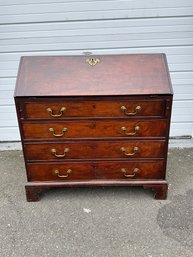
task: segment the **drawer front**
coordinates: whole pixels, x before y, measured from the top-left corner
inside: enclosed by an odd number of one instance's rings
[[[85,164],[81,163],[66,163],[58,164],[60,163],[50,164],[44,164],[40,163],[42,164],[27,164],[27,167],[28,181],[55,181],[62,180],[60,181],[69,180],[88,180],[95,179],[95,174],[93,165],[89,163]]]
[[[164,176],[164,161],[140,162],[130,162],[126,161],[122,162],[115,161],[97,162],[91,163],[87,162],[85,163],[75,162],[61,163],[41,164],[27,164],[28,176],[28,181],[66,181],[81,180],[104,179],[126,179],[124,180],[133,179],[162,179]]]
[[[106,121],[86,122],[70,121],[62,122],[28,123],[23,123],[22,127],[24,136],[24,139],[42,139],[81,138],[106,138],[119,137],[123,138],[144,137],[165,137],[167,133],[167,128],[168,120],[152,120],[146,121],[142,120],[134,121],[126,121]]]
[[[138,100],[116,101],[86,101],[82,102],[77,100],[71,101],[58,102],[57,100],[54,102],[30,102],[25,103],[25,115],[27,119],[59,119],[71,117],[121,117],[157,116],[164,116],[165,112],[165,101],[160,99],[158,100]]]
[[[25,144],[24,148],[27,160],[53,160],[76,159],[80,159],[117,158],[123,158],[127,159],[138,158],[165,158],[165,153],[166,141],[156,141],[150,140],[148,141],[130,141],[132,142],[124,141],[115,141],[102,142],[104,141],[96,142],[79,142],[45,143],[41,143]]]

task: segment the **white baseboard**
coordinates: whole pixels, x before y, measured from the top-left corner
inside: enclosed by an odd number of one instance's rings
[[[11,150],[21,150],[22,148],[21,142],[0,142],[0,151]]]
[[[169,142],[169,146],[170,150],[172,148],[193,148],[193,140],[192,138],[190,139],[170,139]]]

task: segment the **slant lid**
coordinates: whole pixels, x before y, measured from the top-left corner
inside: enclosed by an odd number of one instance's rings
[[[172,90],[168,72],[166,59],[164,54],[129,54],[125,55],[78,56],[32,56],[22,57],[18,74],[15,96],[91,96],[136,95],[165,94],[172,94]]]

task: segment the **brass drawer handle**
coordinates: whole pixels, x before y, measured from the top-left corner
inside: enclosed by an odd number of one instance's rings
[[[66,171],[66,175],[60,175],[60,171],[56,169],[55,171],[54,169],[54,174],[58,176],[56,177],[63,178],[67,178],[69,175],[70,174],[73,172],[71,171],[73,170],[69,169]]]
[[[134,174],[125,174],[127,173],[126,169],[122,168],[121,171],[122,173],[123,171],[123,175],[128,178],[132,178],[135,177],[136,174],[140,172],[141,171],[137,168],[134,168],[132,173]]]
[[[51,153],[56,157],[60,158],[65,157],[67,152],[69,152],[69,148],[65,148],[64,150],[64,154],[58,154],[56,153],[56,149],[52,148],[54,149],[51,149]]]
[[[124,114],[129,116],[133,116],[140,112],[142,108],[140,107],[142,106],[136,106],[135,111],[136,112],[127,112],[127,108],[125,106],[121,106],[121,108],[120,108],[123,113],[124,111]]]
[[[139,148],[137,147],[133,147],[133,152],[129,153],[126,153],[126,151],[125,147],[121,147],[120,149],[124,154],[124,155],[128,156],[132,156],[136,154],[139,150]]]
[[[129,136],[132,136],[137,134],[139,132],[140,128],[139,126],[135,126],[134,131],[135,132],[125,132],[127,131],[126,127],[121,127],[121,133],[122,131],[125,135]]]
[[[62,137],[65,133],[65,131],[66,133],[68,129],[67,128],[63,128],[62,133],[56,134],[53,128],[49,128],[49,132],[52,132],[52,135],[56,137]]]
[[[66,110],[66,107],[62,107],[58,113],[59,114],[53,114],[53,110],[50,108],[48,108],[46,109],[48,113],[49,114],[53,117],[61,117]]]

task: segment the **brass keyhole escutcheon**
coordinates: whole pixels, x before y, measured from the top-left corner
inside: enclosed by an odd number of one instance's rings
[[[86,61],[90,66],[94,66],[101,61],[97,58],[93,57],[86,59]]]

